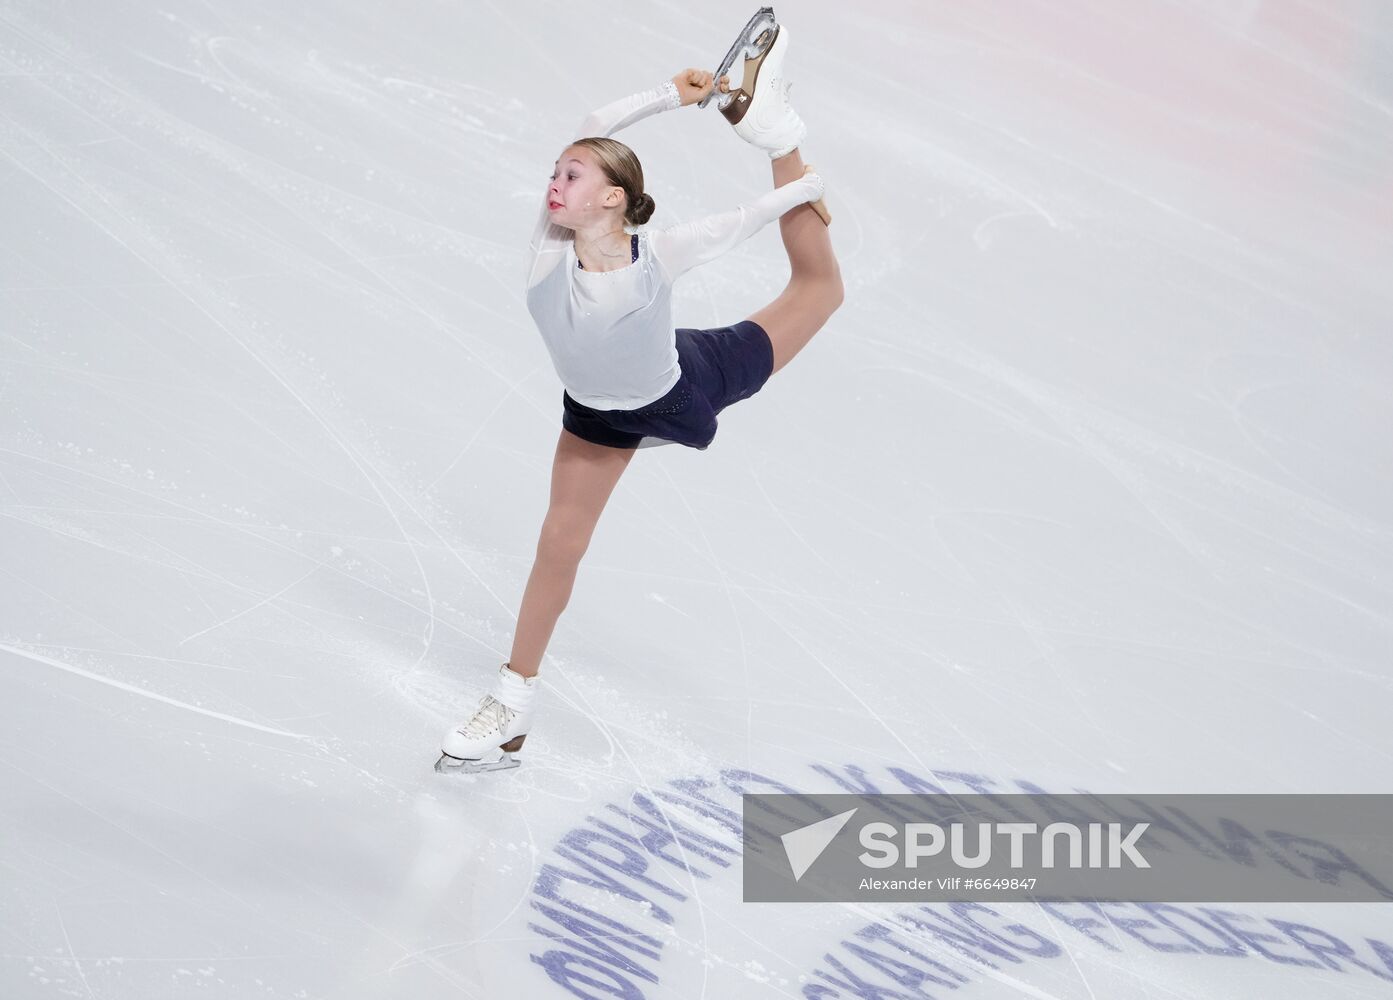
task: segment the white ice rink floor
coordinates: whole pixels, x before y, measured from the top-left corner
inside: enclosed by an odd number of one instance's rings
[[[1050,998],[1058,1000],[1393,997],[1393,906],[1178,904],[1166,926],[1120,906],[1099,921],[1023,904],[972,917],[935,907],[909,936],[900,905],[743,903],[735,829],[743,791],[814,791],[1389,792],[1393,632],[1393,6],[1381,0],[1054,0],[776,4],[794,39],[787,66],[825,193],[848,299],[811,344],[758,394],[724,412],[712,447],[640,450],[606,509],[542,668],[544,703],[518,769],[472,778],[434,774],[441,733],[470,712],[508,650],[547,497],[563,392],[521,297],[527,237],[554,158],[588,111],[694,66],[712,69],[756,4],[0,0],[0,998],[168,998]],[[616,135],[639,152],[661,226],[732,207],[771,186],[769,164],[710,107],[660,114]],[[677,323],[703,327],[740,321],[780,292],[788,265],[775,225],[677,283]]]

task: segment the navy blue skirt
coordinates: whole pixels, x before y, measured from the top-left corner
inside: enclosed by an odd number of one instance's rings
[[[681,375],[665,396],[636,409],[595,409],[578,402],[563,390],[563,428],[594,444],[624,448],[676,443],[704,451],[717,432],[717,413],[731,404],[755,394],[773,374],[773,346],[764,328],[749,319],[733,325],[708,329],[677,328],[675,332]]]

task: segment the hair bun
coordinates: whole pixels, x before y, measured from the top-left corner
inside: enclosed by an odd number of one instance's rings
[[[655,203],[653,197],[646,192],[642,192],[631,204],[628,214],[630,222],[635,225],[642,225],[648,222],[655,210]]]

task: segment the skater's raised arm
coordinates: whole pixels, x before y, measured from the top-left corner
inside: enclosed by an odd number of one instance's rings
[[[619,130],[662,111],[676,109],[682,105],[682,96],[674,80],[669,79],[654,87],[611,102],[587,115],[579,127],[574,138],[593,136],[609,137]]]
[[[670,281],[696,265],[716,259],[798,205],[818,200],[823,195],[823,182],[816,173],[807,173],[796,180],[780,186],[733,209],[650,233],[649,241],[654,257],[667,273]]]
[[[609,103],[593,111],[582,121],[575,134],[576,139],[592,136],[606,137],[642,119],[666,110],[676,109],[688,103],[687,94],[677,86],[683,75],[677,77]],[[548,196],[544,191],[539,213],[530,242],[531,257],[527,283],[529,288],[541,279],[564,251],[573,230],[551,222],[547,204]]]

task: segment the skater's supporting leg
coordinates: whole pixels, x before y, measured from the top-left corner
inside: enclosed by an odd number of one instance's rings
[[[810,205],[804,203],[784,214],[779,221],[781,235],[790,261],[791,275],[785,290],[771,303],[749,317],[767,332],[774,347],[774,368],[776,372],[803,348],[844,300],[844,290],[839,265],[831,243],[830,230]],[[803,177],[805,168],[800,151],[796,150],[771,161],[775,188]]]
[[[607,447],[588,442],[562,429],[553,464],[550,501],[518,617],[508,668],[526,677],[535,676],[560,615],[568,603],[577,571],[599,518],[613,490],[636,450]]]

